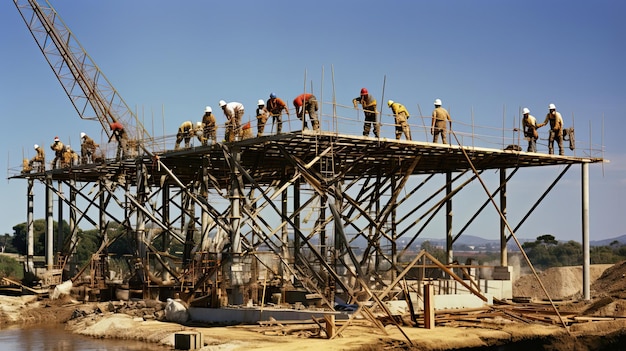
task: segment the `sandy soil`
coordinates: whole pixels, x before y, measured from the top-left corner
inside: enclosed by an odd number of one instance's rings
[[[330,340],[306,330],[285,335],[276,327],[247,326],[213,327],[183,325],[163,321],[165,304],[157,301],[142,301],[95,303],[82,303],[67,297],[57,300],[39,300],[33,296],[18,297],[0,296],[0,327],[10,324],[28,324],[54,321],[65,324],[68,329],[74,332],[99,338],[113,338],[138,340],[173,347],[175,333],[181,331],[197,331],[203,335],[204,346],[201,350],[237,351],[242,350],[295,350],[299,351],[316,350],[420,350],[424,351],[496,349],[505,344],[507,350],[547,349],[556,351],[620,349],[615,346],[626,343],[626,319],[608,320],[612,317],[626,316],[626,303],[623,296],[626,281],[626,264],[621,263],[611,267],[594,267],[591,274],[598,277],[594,282],[594,299],[590,301],[573,301],[560,304],[562,310],[590,317],[598,317],[592,322],[576,323],[567,329],[559,325],[548,325],[544,323],[524,323],[496,317],[484,319],[479,323],[460,320],[430,329],[388,325],[382,330],[363,320],[359,320],[344,330],[340,336]],[[580,290],[576,271],[580,267],[568,267],[545,271],[542,277],[544,284],[555,292],[554,298],[576,295],[575,289],[562,281],[573,280]],[[526,286],[516,283],[517,289]]]

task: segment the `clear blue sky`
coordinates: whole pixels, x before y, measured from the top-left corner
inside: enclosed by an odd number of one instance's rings
[[[252,118],[256,101],[274,92],[289,102],[306,86],[327,102],[332,101],[332,74],[337,103],[347,106],[364,86],[379,99],[393,99],[406,105],[413,116],[430,115],[434,98],[441,98],[459,127],[473,123],[494,128],[516,125],[521,107],[528,107],[539,121],[545,117],[548,103],[555,103],[569,127],[575,122],[578,140],[577,156],[584,156],[591,141],[597,150],[604,143],[607,165],[591,165],[591,240],[609,238],[626,234],[626,149],[623,144],[626,115],[626,26],[623,20],[626,3],[615,1],[331,1],[298,2],[288,1],[108,1],[54,1],[52,5],[128,104],[139,111],[148,129],[156,135],[173,134],[182,120],[199,120],[206,105],[212,105],[222,123],[218,100],[239,101],[246,105],[246,119]],[[49,156],[49,144],[56,135],[77,148],[80,131],[100,136],[99,124],[80,119],[31,36],[12,1],[0,2],[0,112],[5,127],[0,131],[4,147],[0,160],[5,167],[19,167],[22,157],[33,157],[33,143],[44,145]],[[574,167],[517,235],[530,238],[550,232],[560,240],[580,240],[580,167]],[[519,219],[562,169],[555,167],[523,171],[509,187],[509,216]],[[26,181],[14,180],[0,184],[0,233],[12,233],[12,226],[26,220]],[[471,234],[487,237],[497,237],[497,220],[495,229],[471,230]],[[455,216],[467,216],[468,203],[455,202]],[[35,216],[43,217],[43,199],[41,195]],[[415,139],[426,140],[422,131],[414,130]],[[497,187],[497,174],[491,173],[492,180],[491,189]],[[344,132],[359,134],[359,127]],[[539,151],[546,151],[545,140]],[[348,111],[350,118],[359,113]]]

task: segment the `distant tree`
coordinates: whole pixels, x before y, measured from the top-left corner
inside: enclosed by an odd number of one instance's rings
[[[421,249],[426,251],[430,254],[434,256],[436,259],[445,264],[447,260],[446,255],[446,251],[441,248],[435,247],[437,246],[432,245],[430,241],[427,240],[421,243]]]
[[[553,235],[549,234],[538,236],[536,241],[540,243],[543,243],[549,245],[554,245],[558,244],[558,242]]]
[[[38,219],[33,221],[34,255],[45,255],[45,242],[46,238],[45,234],[47,225],[45,219]],[[13,227],[14,233],[12,240],[12,243],[19,254],[26,255],[27,253],[27,245],[28,227],[26,222],[18,224]],[[58,224],[55,220],[53,223],[53,231],[55,239],[53,242],[55,248],[54,251],[58,251],[60,249],[56,247],[56,239]],[[66,238],[69,236],[69,225],[63,220],[63,233]]]
[[[19,253],[13,244],[13,238],[11,234],[6,233],[2,236],[0,236],[0,253]]]

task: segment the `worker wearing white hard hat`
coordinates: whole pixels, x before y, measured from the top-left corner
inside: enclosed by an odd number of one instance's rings
[[[50,146],[50,147],[55,153],[55,157],[52,162],[51,164],[51,168],[54,169],[58,167],[59,166],[59,162],[62,161],[63,154],[65,147],[63,143],[60,140],[58,136],[56,136],[53,142]]]
[[[528,142],[527,152],[536,152],[536,141],[538,138],[536,119],[534,116],[530,115],[530,110],[525,107],[522,111],[523,116],[522,121],[523,130],[524,136]]]
[[[202,118],[203,130],[202,145],[208,145],[208,140],[212,140],[212,144],[216,142],[216,134],[217,128],[215,116],[212,113],[212,108],[206,105],[204,114]]]
[[[81,135],[81,155],[80,153],[81,164],[90,164],[94,162],[94,158],[98,144],[95,143],[93,139],[89,137],[85,132],[81,132],[80,137]]]
[[[268,109],[266,108],[265,103],[263,99],[259,99],[258,102],[256,111],[257,125],[257,137],[259,137],[263,135],[265,126],[268,119],[269,119],[270,113]]]
[[[227,103],[223,100],[220,100],[219,104],[222,109],[227,120],[226,125],[227,128],[225,138],[226,141],[231,142],[240,139],[241,131],[241,121],[243,117],[244,113],[244,105],[238,102],[231,102]]]
[[[560,113],[556,111],[556,106],[552,102],[548,107],[549,111],[544,122],[537,125],[537,129],[538,128],[542,127],[549,123],[550,127],[548,143],[549,154],[554,154],[554,141],[558,141],[557,142],[559,149],[559,155],[564,155],[563,140],[563,119]]]
[[[450,131],[452,129],[451,118],[447,110],[443,108],[441,100],[437,98],[434,102],[435,108],[432,113],[431,133],[433,136],[433,143],[437,143],[439,134],[441,135],[443,144],[447,144],[447,133],[448,135],[447,125],[449,124]]]
[[[32,168],[36,166],[37,173],[38,172],[43,172],[45,169],[45,152],[43,148],[37,144],[34,144],[34,148],[36,152],[36,154],[33,158],[29,160],[28,165],[31,170]]]

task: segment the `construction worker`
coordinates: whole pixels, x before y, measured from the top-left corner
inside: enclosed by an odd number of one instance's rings
[[[241,132],[241,120],[244,114],[244,105],[238,102],[231,102],[227,103],[223,100],[219,100],[219,105],[222,109],[227,120],[226,124],[227,128],[225,138],[226,141],[231,142],[239,139]]]
[[[81,164],[88,164],[93,163],[93,160],[96,149],[99,145],[94,142],[95,141],[83,132],[80,133],[81,145]]]
[[[63,143],[60,140],[58,136],[56,136],[53,142],[50,146],[50,147],[55,153],[55,157],[52,162],[51,164],[51,168],[53,169],[57,168],[57,166],[58,162],[62,160],[65,147]]]
[[[119,121],[115,121],[114,123],[110,123],[110,128],[112,132],[111,136],[109,137],[108,142],[111,142],[112,137],[115,137],[118,144],[117,148],[116,159],[118,161],[126,157],[126,143],[127,135],[123,126]]]
[[[273,119],[271,123],[277,125],[276,133],[279,134],[282,132],[282,111],[285,111],[289,120],[290,116],[288,107],[286,103],[281,99],[277,97],[275,93],[271,93],[266,106],[269,112]]]
[[[257,137],[258,137],[262,136],[264,131],[265,125],[269,117],[269,112],[265,105],[265,104],[264,100],[260,99],[259,98],[256,111],[257,125]]]
[[[563,120],[561,115],[558,111],[557,113],[555,104],[551,103],[549,106],[549,111],[544,122],[537,125],[537,128],[540,128],[549,123],[550,123],[550,127],[549,138],[548,142],[549,154],[554,154],[554,142],[556,139],[559,149],[559,155],[564,155],[563,140]]]
[[[216,135],[217,128],[215,116],[212,113],[212,108],[206,105],[204,114],[202,118],[203,130],[203,135],[202,144],[207,145],[210,138],[214,144],[217,140]]]
[[[530,110],[524,107],[522,111],[523,115],[522,123],[524,136],[528,141],[528,145],[527,152],[536,152],[536,141],[538,138],[536,119],[534,116],[530,115]]]
[[[34,148],[36,152],[36,155],[30,160],[28,164],[30,169],[36,169],[38,171],[36,172],[41,172],[45,171],[45,153],[44,149],[37,144],[34,144]],[[35,168],[35,163],[37,163],[37,167]]]
[[[179,126],[176,137],[175,150],[179,150],[180,144],[184,138],[185,144],[185,148],[190,148],[190,141],[193,135],[194,131],[194,127],[192,121],[185,121]]]
[[[63,154],[62,167],[64,168],[68,168],[70,167],[78,164],[79,157],[77,153],[72,149],[70,145],[66,145]]]
[[[318,131],[319,129],[319,122],[317,116],[318,107],[318,103],[316,97],[312,94],[308,93],[304,93],[299,95],[293,100],[293,104],[295,108],[297,117],[304,122],[304,129],[308,128],[307,127],[307,123],[305,119],[305,113],[307,113],[311,122],[313,130]]]
[[[438,135],[441,134],[443,144],[447,144],[447,124],[449,123],[450,131],[452,128],[451,119],[449,114],[447,110],[441,107],[442,103],[440,99],[435,99],[434,104],[435,108],[432,113],[431,133],[433,136],[433,143],[437,143],[438,139]]]
[[[403,133],[404,133],[406,140],[412,140],[409,126],[407,121],[410,116],[405,106],[392,100],[388,100],[388,106],[392,111],[394,115],[395,119],[395,134],[396,140],[400,139]]]
[[[248,122],[242,126],[241,139],[242,140],[248,139],[253,137],[253,135],[250,122]]]
[[[374,126],[374,136],[379,138],[380,126],[377,120],[377,103],[376,99],[371,96],[366,88],[362,88],[360,92],[360,96],[352,100],[355,109],[357,108],[357,104],[360,103],[363,109],[365,117],[365,121],[363,131],[363,136],[368,136],[372,125]]]

